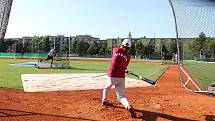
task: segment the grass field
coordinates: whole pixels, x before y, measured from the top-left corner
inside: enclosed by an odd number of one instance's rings
[[[74,68],[72,69],[38,69],[34,67],[15,66],[9,64],[13,64],[25,62],[33,62],[37,60],[25,59],[0,59],[0,87],[15,88],[21,89],[22,88],[21,74],[57,74],[76,73],[97,73],[101,72],[106,73],[109,68],[110,63],[108,62],[87,62],[71,61],[70,65]],[[142,76],[145,76],[151,79],[155,80],[166,70],[167,66],[163,65],[155,65],[145,64],[131,63],[129,66],[129,70]]]
[[[196,80],[194,81],[196,81],[203,87],[201,88],[207,89],[210,84],[214,82],[215,82],[215,73],[214,75],[215,69],[215,63],[209,63],[201,62],[189,61],[185,61],[184,63],[188,69],[189,71]]]

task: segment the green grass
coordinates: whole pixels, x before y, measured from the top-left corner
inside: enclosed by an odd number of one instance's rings
[[[0,59],[0,87],[14,88],[18,88],[19,89],[23,88],[21,78],[21,74],[57,74],[76,73],[102,73],[100,72],[106,73],[109,68],[110,62],[87,62],[71,61],[70,65],[74,68],[72,69],[39,69],[32,67],[17,66],[11,65],[9,64],[13,64],[25,62],[33,62],[37,60],[25,59]],[[163,65],[155,65],[145,64],[131,63],[128,68],[135,73],[141,76],[145,76],[151,79],[155,80],[166,70],[167,66]]]
[[[164,71],[168,68],[167,67],[166,65],[156,65],[148,64],[144,64],[130,63],[128,67],[129,71],[131,71],[136,74],[140,76],[148,78],[152,80],[156,81],[163,72],[166,72]]]
[[[215,69],[215,63],[211,63],[199,62],[191,61],[188,61],[184,62],[184,63],[188,69],[190,73],[191,73],[195,80],[196,81],[200,84],[202,88],[207,89],[210,84],[214,82],[215,82],[215,73],[214,75]]]

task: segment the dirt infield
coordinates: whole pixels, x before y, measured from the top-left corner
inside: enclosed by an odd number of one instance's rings
[[[182,85],[178,81],[178,76],[177,66],[173,65],[170,65],[167,70],[160,78],[157,83],[157,86],[153,87],[131,88],[126,89],[126,95],[129,100],[133,105],[137,113],[138,117],[134,119],[130,118],[129,114],[117,100],[113,88],[111,91],[110,100],[113,105],[107,108],[101,107],[101,102],[102,90],[71,91],[65,92],[54,92],[32,93],[26,93],[21,90],[10,89],[0,88],[0,121],[9,121],[14,120],[19,121],[23,121],[27,120],[32,121],[62,121],[85,120],[93,121],[98,120],[105,120],[109,121],[120,120],[144,120],[148,121],[173,120],[184,121],[182,120],[191,121],[197,120],[214,121],[215,119],[215,97],[194,93],[189,92],[183,89]]]

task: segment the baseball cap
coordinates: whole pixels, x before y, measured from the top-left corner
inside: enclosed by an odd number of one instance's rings
[[[131,40],[129,39],[124,39],[122,43],[122,45],[126,46],[127,47],[131,47]]]

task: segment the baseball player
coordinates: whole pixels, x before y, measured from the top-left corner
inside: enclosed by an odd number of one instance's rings
[[[175,59],[176,61],[175,56],[176,54],[174,52],[172,55],[172,63],[175,64]]]
[[[51,59],[52,61],[51,62],[51,66],[52,68],[54,54],[55,50],[55,48],[53,48],[53,50],[52,48],[48,54],[48,56],[46,60],[47,60]]]
[[[125,40],[123,41],[120,48],[114,48],[112,52],[112,60],[110,68],[108,72],[108,75],[105,86],[103,90],[103,94],[102,103],[103,106],[107,106],[111,104],[108,103],[108,99],[109,91],[113,85],[115,85],[116,93],[118,99],[126,109],[130,112],[131,116],[132,117],[136,117],[136,115],[133,108],[129,103],[126,97],[125,96],[125,72],[129,63],[130,59],[128,52],[131,46],[131,40],[127,39],[123,39]]]

